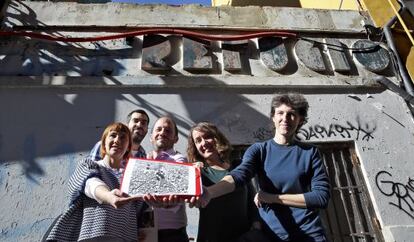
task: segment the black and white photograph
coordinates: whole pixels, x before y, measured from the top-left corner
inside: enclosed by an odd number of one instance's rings
[[[164,195],[199,195],[201,191],[201,185],[199,169],[191,165],[162,161],[142,159],[136,159],[130,158],[124,174],[122,185],[122,191],[131,196],[140,196],[145,194]]]

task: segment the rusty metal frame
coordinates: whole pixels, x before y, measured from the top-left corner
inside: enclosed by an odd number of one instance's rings
[[[338,143],[321,143],[317,144],[321,153],[331,184],[331,200],[327,210],[322,211],[321,215],[328,237],[330,241],[374,241],[383,242],[384,240],[366,187],[359,160],[356,154],[353,142],[342,142]]]

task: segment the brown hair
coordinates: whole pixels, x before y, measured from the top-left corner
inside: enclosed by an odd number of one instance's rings
[[[296,93],[286,93],[288,94],[283,94],[274,96],[271,103],[270,118],[272,119],[275,113],[275,109],[283,104],[293,108],[302,118],[303,120],[298,126],[296,131],[299,130],[302,125],[306,124],[307,120],[309,106],[308,102],[302,94]],[[273,129],[275,128],[273,123],[272,121]]]
[[[200,156],[196,147],[193,139],[192,134],[194,130],[207,133],[213,137],[216,143],[216,148],[218,152],[220,159],[225,162],[229,162],[229,159],[232,148],[230,143],[220,130],[213,124],[209,122],[200,122],[195,125],[190,129],[190,133],[188,137],[187,156],[189,162],[193,162],[202,161],[204,162],[203,157]]]
[[[105,141],[108,135],[111,131],[115,131],[121,133],[125,133],[125,134],[128,138],[128,147],[126,152],[123,157],[125,159],[127,159],[131,150],[131,134],[129,128],[125,125],[121,123],[117,122],[118,123],[113,123],[108,125],[105,129],[102,135],[101,139],[100,154],[102,158],[104,158],[106,154],[105,145]]]

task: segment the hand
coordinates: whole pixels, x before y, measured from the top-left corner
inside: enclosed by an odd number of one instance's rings
[[[166,196],[161,198],[162,204],[164,208],[168,208],[174,206],[175,206],[182,202],[183,201],[176,196],[178,195],[169,195],[168,197]]]
[[[273,194],[262,191],[260,191],[255,195],[254,200],[254,202],[258,208],[261,208],[263,204],[263,203],[272,204],[270,203],[275,203],[278,196],[277,194]]]
[[[147,194],[143,196],[143,200],[149,204],[154,207],[161,208],[169,208],[178,204],[183,201],[177,197],[177,195],[162,196],[158,196],[151,194]]]
[[[149,152],[148,154],[147,152],[146,158],[149,159],[154,159],[153,152]]]
[[[203,168],[204,167],[204,163],[202,162],[196,162],[192,163],[193,166],[199,168]]]
[[[153,207],[159,208],[162,207],[162,202],[160,198],[152,194],[147,194],[143,196],[143,200],[147,203]]]
[[[194,207],[201,208],[199,207],[203,208],[207,206],[211,199],[211,197],[206,186],[205,188],[203,185],[203,192],[201,197],[199,196],[194,196],[189,199],[187,199],[183,200],[187,203],[189,203],[189,207],[192,208]]]
[[[119,208],[123,206],[133,200],[135,199],[131,197],[130,197],[126,194],[121,191],[122,190],[116,189],[112,189],[114,190],[110,191],[110,195],[109,195],[107,203],[114,207],[115,208]]]
[[[190,205],[188,206],[191,208],[195,207],[199,208],[200,207],[199,202],[200,204],[200,197],[198,196],[194,196],[188,199],[183,200]]]

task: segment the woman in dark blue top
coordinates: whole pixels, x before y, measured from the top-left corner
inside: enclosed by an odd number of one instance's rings
[[[296,94],[276,95],[272,100],[270,116],[273,122],[275,133],[274,138],[263,142],[253,144],[245,153],[241,165],[234,169],[217,184],[206,189],[201,200],[201,206],[205,206],[212,199],[227,193],[242,185],[257,174],[260,190],[256,195],[254,200],[259,209],[259,213],[265,223],[265,230],[271,241],[312,242],[323,242],[327,240],[319,216],[318,209],[327,207],[330,196],[330,187],[323,163],[316,148],[308,145],[302,144],[295,140],[296,131],[307,121],[308,102],[302,95]]]

